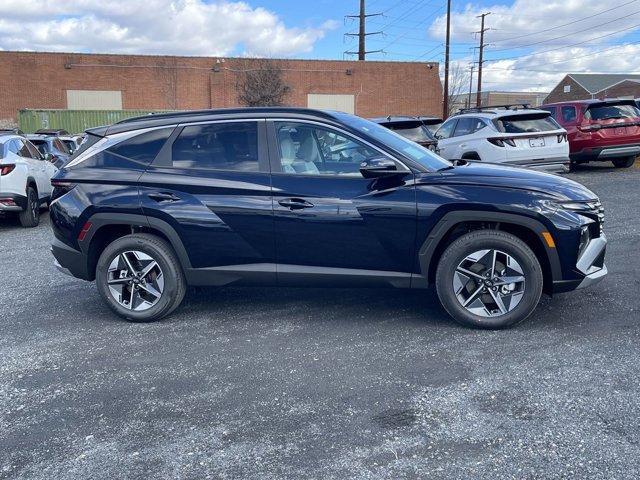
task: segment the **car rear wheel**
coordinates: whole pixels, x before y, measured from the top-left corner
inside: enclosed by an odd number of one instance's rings
[[[36,226],[39,224],[40,212],[40,207],[36,190],[32,187],[28,187],[26,192],[27,202],[25,209],[19,213],[19,220],[21,225],[26,228],[31,228]]]
[[[612,160],[614,167],[619,168],[628,168],[632,166],[635,162],[636,158],[635,156],[631,156],[631,157],[622,158],[620,159],[616,159]]]
[[[107,246],[99,258],[96,269],[96,281],[99,293],[110,308],[117,314],[132,322],[149,322],[158,320],[168,315],[179,306],[186,292],[186,284],[183,272],[172,247],[164,240],[152,234],[132,234],[118,239]]]
[[[509,327],[520,322],[529,316],[538,304],[543,289],[543,276],[541,267],[534,253],[525,243],[513,235],[501,231],[483,230],[469,233],[457,239],[444,252],[439,262],[436,274],[436,287],[439,299],[446,310],[456,321],[466,326],[494,329]]]

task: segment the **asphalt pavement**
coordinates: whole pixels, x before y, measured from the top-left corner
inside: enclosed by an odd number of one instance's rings
[[[597,164],[568,175],[598,193],[606,209],[609,276],[600,284],[586,290],[545,298],[528,321],[508,331],[481,331],[462,328],[446,317],[433,292],[403,290],[235,288],[190,290],[182,307],[171,317],[154,324],[129,324],[114,316],[101,301],[94,285],[62,275],[53,268],[49,247],[51,234],[47,215],[37,229],[21,229],[15,221],[0,220],[0,478],[59,479],[171,478],[272,479],[535,479],[541,478],[640,479],[640,168],[620,170]]]

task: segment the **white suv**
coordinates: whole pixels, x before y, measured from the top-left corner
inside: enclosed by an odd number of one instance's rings
[[[19,135],[8,134],[10,135],[0,135],[0,213],[18,212],[20,223],[25,227],[33,227],[38,225],[40,208],[43,204],[48,202],[52,193],[51,178],[58,170],[51,162],[44,159],[38,150],[30,141]]]
[[[520,166],[556,172],[569,171],[569,145],[566,132],[547,111],[532,109],[525,105],[504,105],[498,106],[464,109],[444,122],[435,135],[438,141],[438,151],[441,156],[449,160],[460,159],[475,160]]]

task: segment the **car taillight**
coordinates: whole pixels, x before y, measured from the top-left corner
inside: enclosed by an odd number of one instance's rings
[[[8,164],[0,166],[0,176],[3,176],[8,174],[12,172],[15,168],[15,164]]]
[[[12,198],[0,198],[0,205],[6,206],[9,207],[13,207],[18,206]]]
[[[501,147],[505,147],[505,145],[510,145],[508,146],[516,147],[516,144],[514,139],[508,138],[488,138],[487,140],[491,143],[497,146]]]
[[[557,135],[557,139],[558,143],[560,143],[568,141],[568,138],[566,133],[564,134],[559,134]]]

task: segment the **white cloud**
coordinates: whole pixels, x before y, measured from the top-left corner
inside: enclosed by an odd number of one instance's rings
[[[480,19],[476,16],[484,12],[492,12],[486,19],[486,27],[491,28],[486,34],[485,43],[489,44],[485,51],[485,58],[490,60],[485,64],[483,89],[534,90],[550,90],[569,72],[619,73],[640,71],[640,44],[620,45],[624,36],[640,30],[640,0],[621,0],[613,4],[595,0],[572,0],[543,2],[527,0],[517,0],[511,5],[497,4],[485,7],[469,4],[460,12],[452,13],[452,41],[470,45],[477,44],[477,39],[472,32],[480,30]],[[445,17],[441,16],[427,29],[431,38],[444,39]],[[472,58],[465,58],[458,61],[470,62]],[[490,61],[501,58],[505,60]]]
[[[288,28],[277,15],[261,7],[254,8],[242,1],[218,1],[206,4],[203,0],[147,0],[143,1],[121,0],[67,0],[63,2],[48,0],[1,0],[0,5],[0,50],[34,50],[193,55],[228,55],[234,53],[262,56],[290,56],[311,51],[315,43],[337,25],[330,20],[315,28]]]

